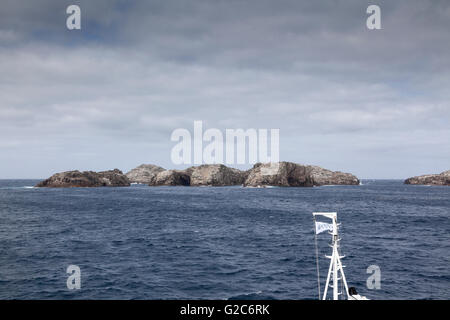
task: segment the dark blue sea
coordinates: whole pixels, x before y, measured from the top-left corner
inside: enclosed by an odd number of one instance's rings
[[[450,299],[450,187],[409,186],[395,180],[365,180],[361,186],[331,186],[308,188],[176,187],[151,187],[136,185],[128,188],[46,189],[28,188],[39,182],[35,180],[0,180],[0,299],[317,299],[317,280],[312,212],[317,211],[337,211],[341,226],[343,260],[348,283],[370,299]],[[329,261],[322,256],[329,253],[330,234],[324,233],[318,236],[322,287]],[[66,285],[67,278],[66,269],[71,264],[81,268],[81,290],[69,290]],[[379,290],[366,288],[367,268],[375,264],[381,269],[381,286]]]

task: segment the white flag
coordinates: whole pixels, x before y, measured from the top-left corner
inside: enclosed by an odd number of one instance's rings
[[[315,224],[316,228],[316,234],[319,234],[323,232],[328,230],[329,231],[333,231],[333,225],[328,223],[318,222],[316,220]]]

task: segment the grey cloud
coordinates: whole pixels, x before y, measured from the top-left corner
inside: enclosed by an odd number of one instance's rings
[[[0,177],[41,177],[62,169],[104,169],[118,166],[125,170],[143,162],[154,162],[170,168],[170,132],[179,127],[191,129],[194,120],[204,120],[206,127],[229,128],[280,128],[283,159],[351,171],[363,177],[398,177],[448,169],[449,110],[450,4],[446,1],[380,1],[383,31],[370,31],[365,28],[367,1],[146,1],[40,1],[4,1],[0,14]],[[82,7],[82,31],[65,30],[65,8],[74,2]]]

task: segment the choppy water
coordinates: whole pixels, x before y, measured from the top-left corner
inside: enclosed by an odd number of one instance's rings
[[[363,181],[363,186],[331,186],[315,188],[279,188],[255,189],[236,187],[203,188],[187,187],[157,187],[135,186],[128,188],[58,189],[25,189],[38,181],[0,180],[0,298],[7,299],[212,299],[246,298],[251,299],[316,299],[317,291],[312,211],[337,211],[342,225],[344,262],[349,285],[357,287],[359,292],[373,299],[450,299],[450,187],[406,186],[400,181]],[[81,268],[81,290],[69,291],[66,286],[66,267],[73,263]],[[366,267],[377,264],[381,269],[381,290],[366,289]],[[319,235],[321,255],[328,253],[329,234]],[[321,258],[322,282],[327,270],[327,259]]]

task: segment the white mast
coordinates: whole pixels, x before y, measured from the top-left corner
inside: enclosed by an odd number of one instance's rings
[[[316,216],[322,216],[328,218],[332,220],[332,232],[329,233],[332,235],[332,256],[325,256],[330,259],[330,264],[322,300],[326,300],[327,295],[329,286],[333,287],[333,300],[339,300],[339,295],[342,295],[343,291],[339,292],[339,281],[342,280],[344,287],[343,289],[341,285],[341,290],[345,289],[345,293],[348,299],[349,297],[348,288],[346,279],[344,274],[343,267],[341,260],[344,256],[339,255],[339,245],[340,239],[338,233],[337,212],[328,213],[324,213],[321,212],[317,213],[313,213],[314,220]],[[330,282],[331,274],[333,283],[331,286]]]

